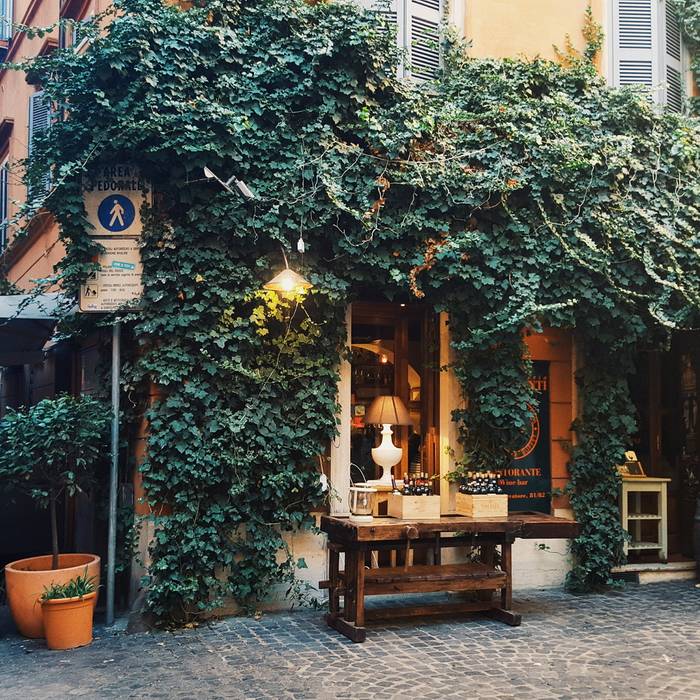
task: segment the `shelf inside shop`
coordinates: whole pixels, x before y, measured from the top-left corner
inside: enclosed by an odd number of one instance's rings
[[[628,548],[630,550],[657,550],[662,549],[662,544],[656,542],[633,541],[629,543]]]

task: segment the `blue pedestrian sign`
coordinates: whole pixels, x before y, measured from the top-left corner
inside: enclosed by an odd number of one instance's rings
[[[142,232],[142,224],[139,211],[143,205],[150,206],[152,201],[150,184],[142,178],[139,168],[136,164],[103,162],[84,175],[83,180],[83,200],[88,221],[91,225],[89,231],[92,236],[106,238],[138,238]]]
[[[110,194],[104,198],[98,207],[98,219],[103,228],[114,233],[122,232],[130,227],[134,221],[135,215],[135,208],[130,199],[120,194]]]

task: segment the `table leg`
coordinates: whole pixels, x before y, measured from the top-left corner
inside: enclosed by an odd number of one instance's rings
[[[480,545],[480,556],[481,562],[492,568],[495,566],[495,545],[490,543],[485,543]],[[480,600],[485,601],[493,600],[493,591],[487,590],[477,591],[477,596]]]
[[[344,613],[343,617],[350,622],[354,621],[355,617],[355,587],[356,575],[355,573],[359,558],[357,550],[347,550],[345,555],[346,559],[345,568],[345,585],[344,608]]]
[[[338,612],[329,611],[325,618],[328,625],[336,630],[354,642],[364,642],[366,638],[366,631],[364,627],[364,562],[365,550],[345,550],[345,575],[344,609],[342,615]]]
[[[365,553],[362,548],[357,554],[357,564],[355,570],[354,588],[355,608],[355,625],[360,628],[364,627],[365,621],[364,591],[365,587],[365,567],[364,563]]]
[[[338,616],[339,608],[339,595],[338,591],[339,585],[339,550],[335,547],[329,548],[329,611],[330,615]]]
[[[506,574],[506,585],[501,591],[501,608],[508,610],[512,607],[512,557],[511,542],[505,540],[501,546],[501,568]]]
[[[492,618],[513,626],[519,626],[521,623],[521,614],[511,611],[512,603],[512,547],[513,537],[506,535],[501,545],[501,569],[506,575],[506,582],[500,593],[501,601],[501,608],[495,607],[485,613]]]

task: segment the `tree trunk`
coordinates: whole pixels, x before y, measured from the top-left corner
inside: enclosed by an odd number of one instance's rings
[[[59,569],[58,531],[57,518],[57,507],[56,505],[57,497],[53,488],[50,492],[50,513],[52,536],[52,569]]]

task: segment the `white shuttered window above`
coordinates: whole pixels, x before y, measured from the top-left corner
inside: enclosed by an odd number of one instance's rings
[[[613,0],[613,83],[618,86],[633,85],[642,85],[649,88],[651,99],[676,111],[682,110],[682,44],[679,24],[671,0]]]
[[[681,30],[677,15],[670,1],[666,0],[663,20],[664,24],[663,33],[664,39],[663,58],[665,70],[665,89],[664,102],[670,110],[681,111],[683,104],[682,75],[682,53]]]
[[[8,41],[13,37],[13,0],[0,0],[0,40]]]
[[[50,128],[51,118],[51,110],[45,99],[44,91],[39,91],[30,95],[29,101],[28,138],[28,155],[31,156],[35,147],[36,140],[40,133]],[[30,200],[36,199],[43,196],[49,191],[51,179],[49,174],[47,173],[40,186],[35,186],[30,189],[28,196]]]
[[[5,249],[7,242],[8,225],[9,215],[9,193],[8,189],[9,165],[7,158],[0,164],[0,251]]]
[[[444,0],[358,0],[362,6],[383,16],[395,29],[399,47],[403,49],[407,56],[407,65],[401,66],[399,72],[401,76],[410,76],[419,80],[426,80],[434,77],[440,65],[440,27],[444,11]]]

